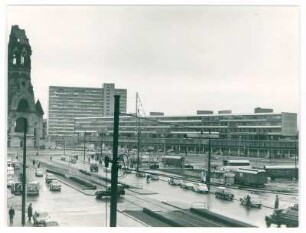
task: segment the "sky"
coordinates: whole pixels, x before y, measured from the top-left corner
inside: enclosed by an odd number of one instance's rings
[[[115,87],[127,89],[127,112],[135,112],[135,96],[138,91],[145,113],[159,111],[169,115],[193,115],[198,110],[212,110],[216,113],[220,110],[230,109],[235,113],[252,113],[255,107],[273,108],[275,112],[299,112],[300,69],[299,64],[299,11],[298,7],[258,6],[8,6],[7,11],[7,43],[11,26],[16,24],[25,31],[32,47],[32,67],[31,76],[36,100],[40,99],[47,118],[48,110],[48,86],[59,86],[102,87],[102,83],[115,83]]]

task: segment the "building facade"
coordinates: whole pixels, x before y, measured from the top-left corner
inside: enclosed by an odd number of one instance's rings
[[[32,50],[24,29],[20,29],[18,25],[13,25],[11,30],[8,47],[8,123],[7,127],[8,139],[7,143],[8,147],[23,147],[23,130],[24,128],[23,123],[25,118],[27,122],[27,145],[31,147],[39,147],[43,134],[43,117],[44,113],[40,101],[35,102],[33,87],[31,81],[31,58]]]
[[[92,117],[113,116],[114,95],[121,95],[120,104],[120,112],[126,112],[127,98],[127,93],[126,89],[115,89],[115,84],[103,84],[103,88],[93,88],[71,87],[49,86],[49,111],[48,130],[48,134],[50,137],[65,136],[72,136],[74,133],[74,119],[78,117]]]
[[[211,139],[212,150],[216,153],[227,155],[242,155],[272,157],[290,157],[298,154],[298,145],[297,114],[284,112],[280,113],[272,113],[233,114],[214,114],[187,116],[151,116],[144,118],[140,118],[139,129],[141,133],[141,142],[142,146],[152,146],[157,150],[165,150],[170,149],[179,152],[186,151],[186,150],[198,153],[203,153],[207,152],[209,134],[218,134],[218,139]],[[95,135],[99,141],[102,133],[109,136],[110,141],[113,130],[113,118],[109,117],[91,118],[93,117],[75,118],[75,132],[81,134],[86,131],[88,136],[90,133],[94,141]],[[134,116],[120,116],[119,137],[121,145],[136,147],[138,124]],[[194,138],[185,135],[199,135]],[[204,138],[196,138],[202,135],[204,134]],[[90,140],[90,135],[87,139]]]

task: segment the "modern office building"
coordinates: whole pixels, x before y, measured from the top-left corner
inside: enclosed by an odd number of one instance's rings
[[[24,29],[20,29],[18,25],[13,25],[11,30],[8,47],[8,110],[8,118],[7,116],[8,123],[7,127],[8,139],[7,143],[8,147],[22,147],[24,140],[24,119],[26,119],[27,128],[26,135],[26,145],[32,147],[40,147],[40,140],[43,136],[43,118],[44,112],[39,100],[35,101],[33,86],[31,80],[31,58],[32,50]]]
[[[211,139],[212,150],[223,155],[229,154],[257,156],[288,157],[298,154],[298,145],[297,114],[284,112],[280,113],[270,113],[232,114],[213,114],[186,116],[151,116],[140,119],[139,129],[141,133],[141,145],[153,147],[158,150],[167,148],[178,152],[187,151],[185,150],[201,153],[207,152],[209,134],[218,134],[218,139]],[[113,117],[81,117],[75,119],[75,132],[81,136],[86,130],[89,139],[91,134],[93,141],[95,136],[98,138],[102,136],[101,134],[108,135],[110,140],[113,129]],[[119,135],[119,142],[122,146],[135,147],[137,138],[138,124],[134,116],[122,116],[120,118]]]
[[[74,119],[78,117],[91,117],[93,118],[105,116],[113,116],[114,100],[113,96],[116,94],[120,95],[120,112],[126,112],[127,98],[127,93],[126,89],[115,89],[115,84],[103,84],[103,88],[94,88],[72,87],[49,86],[49,110],[48,131],[49,137],[66,136],[72,136],[74,133]]]

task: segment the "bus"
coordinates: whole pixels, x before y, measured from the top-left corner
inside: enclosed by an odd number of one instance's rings
[[[223,160],[223,167],[222,165],[221,170],[226,171],[235,171],[240,168],[252,169],[250,168],[252,168],[250,164],[250,161],[248,160]]]

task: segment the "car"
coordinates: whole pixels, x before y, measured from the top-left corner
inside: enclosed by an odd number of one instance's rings
[[[125,174],[131,174],[132,173],[132,169],[128,167],[124,166],[123,165],[122,170]]]
[[[70,157],[70,161],[69,159],[70,163],[75,164],[77,161],[76,157]]]
[[[52,191],[61,191],[61,185],[59,181],[55,179],[51,181],[49,185],[49,190]]]
[[[232,194],[230,190],[224,187],[217,187],[217,190],[215,192],[215,197],[218,198],[231,201],[234,199],[234,194]]]
[[[152,169],[159,169],[159,164],[158,163],[154,163],[150,165],[149,168]]]
[[[37,170],[36,168],[35,175],[37,177],[43,177],[44,172],[43,171],[42,169],[38,168]]]
[[[46,212],[42,211],[35,211],[33,215],[33,223],[34,227],[50,227],[59,226],[58,222],[53,220],[52,219],[50,215]]]
[[[40,183],[37,181],[32,181],[28,183],[26,187],[27,187],[27,195],[39,195],[40,189]]]
[[[294,206],[289,207],[285,209],[276,209],[272,214],[268,215],[265,216],[265,221],[268,228],[269,226],[270,228],[271,224],[276,224],[279,228],[281,225],[285,225],[287,227],[299,227],[298,204],[294,204]]]
[[[105,190],[97,190],[95,193],[96,199],[102,199],[104,197],[111,196],[111,186],[110,184],[108,185],[107,186]],[[121,184],[118,184],[117,187],[117,197],[120,197],[120,195],[125,195],[125,186]]]
[[[192,182],[187,181],[183,181],[180,185],[181,188],[192,190],[194,185]]]
[[[207,185],[202,183],[195,183],[193,187],[193,191],[200,193],[204,193],[207,194],[209,191]]]
[[[169,184],[172,185],[176,186],[180,186],[182,182],[182,180],[177,178],[170,178],[168,181]]]
[[[22,193],[22,183],[17,181],[16,181],[12,183],[11,186],[11,194],[17,195],[21,195]]]
[[[7,181],[7,187],[10,188],[12,187],[15,181],[14,182],[14,178],[8,178]]]
[[[136,173],[136,177],[146,177],[146,173],[144,172],[139,171],[137,172]]]
[[[62,161],[66,161],[66,156],[64,155],[62,155],[61,158]]]
[[[185,164],[183,167],[183,168],[192,169],[195,167],[190,164]]]
[[[147,179],[149,179],[153,181],[155,181],[159,180],[159,178],[158,174],[147,174]]]
[[[98,172],[99,168],[98,169],[98,164],[96,163],[90,163],[90,172]]]
[[[45,181],[48,185],[52,180],[56,179],[54,175],[53,174],[47,173],[45,177]]]
[[[109,167],[104,167],[103,170],[105,173],[111,173],[111,168]]]

